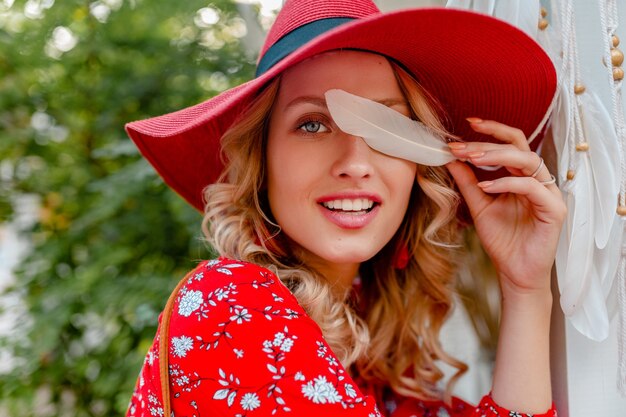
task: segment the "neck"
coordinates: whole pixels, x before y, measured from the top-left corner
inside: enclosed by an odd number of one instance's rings
[[[327,279],[336,294],[348,294],[352,287],[355,278],[358,274],[360,263],[332,263],[318,259],[307,259],[305,263]]]
[[[356,263],[357,264],[339,264],[327,265],[318,269],[328,280],[331,284],[334,290],[341,294],[347,294],[352,288],[355,277],[357,276],[360,264]]]

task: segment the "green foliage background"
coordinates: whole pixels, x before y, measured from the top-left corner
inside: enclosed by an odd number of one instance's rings
[[[19,416],[44,415],[96,416],[124,414],[146,350],[155,334],[157,318],[171,290],[185,271],[210,254],[200,240],[200,215],[166,187],[131,144],[122,129],[125,122],[169,112],[200,101],[252,77],[253,65],[242,51],[237,33],[242,23],[232,2],[225,0],[108,0],[100,3],[114,5],[105,23],[90,15],[90,2],[82,0],[34,0],[48,6],[37,19],[24,17],[25,0],[0,0],[0,160],[3,174],[0,178],[0,221],[12,218],[16,196],[24,193],[40,195],[41,207],[36,225],[27,233],[34,243],[33,253],[18,267],[16,284],[9,289],[23,297],[26,314],[18,337],[0,339],[0,349],[13,352],[15,368],[8,374],[0,375],[0,415]],[[79,41],[73,49],[50,58],[50,40],[59,25],[70,29]],[[209,6],[219,12],[220,20],[212,25],[196,24],[199,9]]]

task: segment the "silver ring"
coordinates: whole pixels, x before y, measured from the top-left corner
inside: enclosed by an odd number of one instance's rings
[[[549,180],[543,181],[539,181],[539,183],[545,186],[549,185],[554,184],[556,183],[556,179],[554,175],[550,173],[551,177]]]
[[[539,173],[541,169],[544,165],[544,161],[542,157],[540,157],[540,162],[538,166],[535,170],[530,176],[531,178],[535,178]]]

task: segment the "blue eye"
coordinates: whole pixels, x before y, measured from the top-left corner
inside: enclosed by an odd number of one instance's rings
[[[319,133],[328,131],[328,130],[320,121],[312,120],[311,121],[307,121],[303,123],[299,126],[299,129],[307,133]]]

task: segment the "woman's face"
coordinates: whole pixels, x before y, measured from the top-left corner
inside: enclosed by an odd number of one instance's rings
[[[300,255],[305,263],[316,268],[330,279],[343,280],[343,284],[349,285],[360,263],[371,258],[389,242],[401,223],[406,212],[412,187],[415,183],[416,167],[414,163],[384,155],[372,149],[360,138],[342,132],[334,123],[325,104],[324,93],[330,89],[340,89],[387,105],[405,115],[409,115],[409,107],[398,85],[389,62],[384,57],[364,52],[342,51],[322,54],[299,64],[284,73],[270,121],[267,148],[267,182],[269,202],[273,216],[285,234],[302,249]]]

